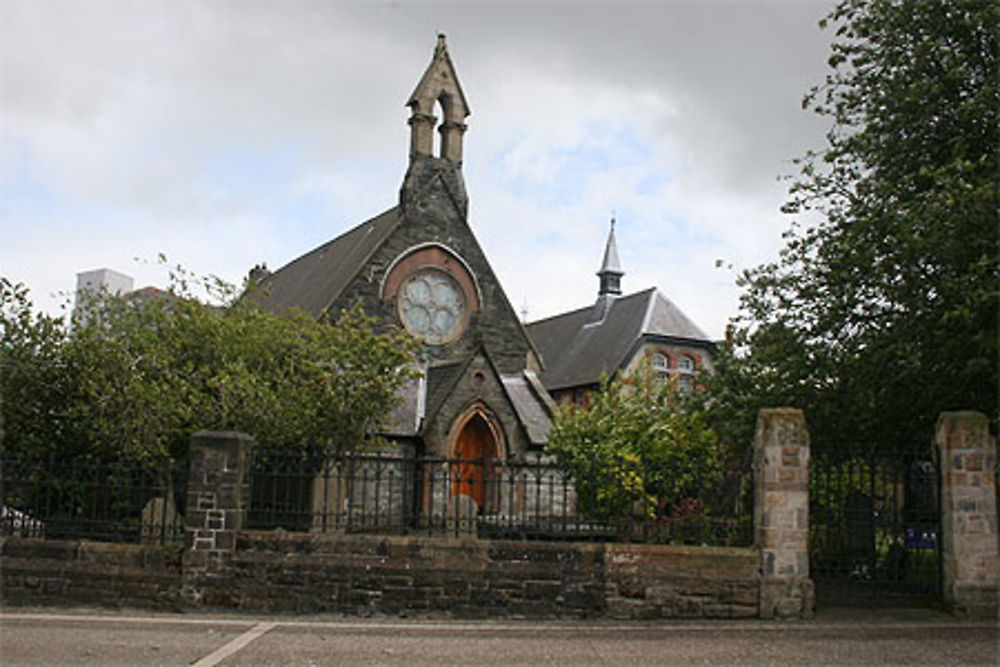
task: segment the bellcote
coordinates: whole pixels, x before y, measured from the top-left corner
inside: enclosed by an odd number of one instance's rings
[[[464,121],[470,112],[447,49],[444,35],[439,34],[432,60],[407,102],[411,115],[408,122],[411,132],[409,164],[400,193],[400,204],[404,211],[411,212],[428,209],[436,198],[449,200],[465,218],[468,211],[468,200],[461,171],[463,137],[466,127]],[[440,133],[439,154],[434,154],[434,127]]]
[[[409,122],[411,129],[410,156],[411,161],[416,157],[438,157],[459,165],[462,160],[462,140],[466,127],[464,120],[471,112],[458,80],[456,71],[448,53],[444,35],[439,33],[433,59],[406,104],[412,110]],[[440,154],[434,156],[433,133],[435,125],[440,135]],[[443,118],[439,119],[434,113],[438,104]]]

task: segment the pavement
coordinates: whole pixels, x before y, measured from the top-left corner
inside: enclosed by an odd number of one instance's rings
[[[924,609],[881,610],[835,609],[821,612],[815,620],[798,622],[752,621],[621,622],[605,621],[467,621],[326,616],[250,615],[227,613],[156,613],[147,611],[10,607],[0,610],[0,666],[21,665],[195,665],[199,667],[259,665],[403,665],[410,667],[457,665],[1000,665],[1000,633],[997,622],[968,621]]]

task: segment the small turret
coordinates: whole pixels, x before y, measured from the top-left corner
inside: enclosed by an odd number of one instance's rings
[[[601,267],[597,274],[600,280],[598,297],[594,307],[588,319],[588,324],[594,324],[602,322],[605,318],[613,303],[621,294],[620,280],[624,273],[621,268],[615,236],[615,218],[612,216],[609,234],[606,245]]]
[[[616,220],[612,216],[609,236],[607,241],[601,268],[597,273],[600,280],[599,297],[607,295],[621,296],[620,280],[624,273],[621,268],[617,248],[615,236],[615,228]]]

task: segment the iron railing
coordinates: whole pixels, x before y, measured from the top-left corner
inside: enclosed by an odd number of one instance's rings
[[[247,528],[327,533],[449,534],[512,539],[577,540],[726,545],[751,544],[750,470],[683,470],[632,470],[618,464],[590,470],[586,479],[575,479],[552,460],[537,455],[525,461],[471,460],[418,457],[407,451],[359,453],[327,458],[258,448],[252,460]],[[0,458],[0,535],[43,538],[174,544],[183,544],[187,462],[157,463],[77,457],[63,458],[14,457],[8,453]],[[621,492],[618,474],[627,480],[628,493]]]
[[[86,539],[98,541],[175,544],[184,542],[183,504],[186,492],[187,463],[156,463],[101,459],[89,457],[50,457],[13,456],[8,454],[0,458],[0,535],[57,539]]]
[[[624,495],[596,479],[576,480],[552,460],[540,456],[521,461],[452,459],[414,456],[408,453],[356,453],[325,459],[300,454],[269,452],[256,454],[252,468],[248,527],[258,529],[280,528],[291,531],[403,534],[473,534],[482,537],[517,539],[556,539],[734,545],[751,544],[750,469],[694,471],[687,467],[683,486],[662,471],[644,471],[628,479],[641,486]],[[674,489],[672,498],[656,490]]]
[[[859,458],[830,462],[818,458],[813,460],[810,473],[810,568],[820,602],[867,602],[873,605],[906,603],[907,599],[936,599],[940,593],[940,528],[939,483],[937,467],[933,462]]]

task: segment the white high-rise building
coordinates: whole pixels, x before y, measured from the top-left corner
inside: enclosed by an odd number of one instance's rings
[[[134,282],[131,276],[106,268],[77,273],[76,300],[74,311],[75,317],[85,317],[79,310],[81,303],[81,297],[84,292],[89,292],[93,294],[105,293],[113,295],[119,295],[128,293],[132,291]]]

